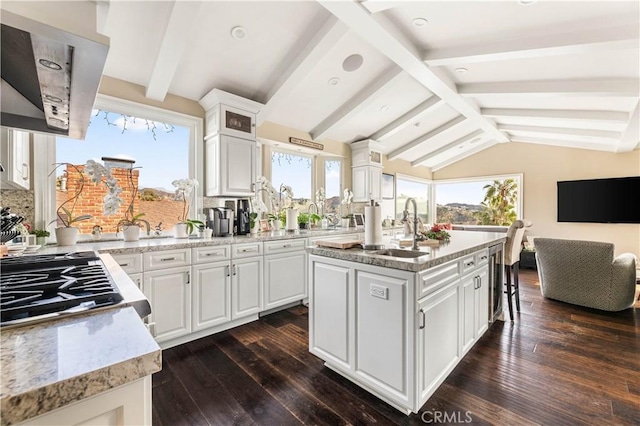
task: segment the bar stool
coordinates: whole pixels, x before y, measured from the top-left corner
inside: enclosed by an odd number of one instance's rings
[[[525,231],[532,225],[531,221],[523,219],[512,223],[507,232],[507,238],[505,246],[504,262],[506,281],[506,290],[510,321],[514,320],[512,296],[513,298],[515,295],[516,309],[520,313],[519,284],[519,270],[520,254]],[[511,275],[513,272],[513,287]]]

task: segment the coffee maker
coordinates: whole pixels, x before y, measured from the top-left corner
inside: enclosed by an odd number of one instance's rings
[[[233,236],[234,218],[233,209],[217,207],[215,208],[209,209],[206,225],[213,230],[213,236],[218,237]]]
[[[241,199],[237,201],[236,222],[237,235],[245,235],[250,233],[249,204],[249,199]]]

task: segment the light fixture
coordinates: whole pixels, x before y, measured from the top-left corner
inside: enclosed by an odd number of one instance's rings
[[[420,122],[416,122],[415,124],[414,122],[414,127],[420,127],[421,123]]]
[[[362,55],[357,54],[353,54],[353,55],[348,56],[343,62],[342,66],[345,71],[350,72],[354,71],[358,69],[362,66],[363,62],[363,58]]]
[[[328,80],[328,84],[332,86],[336,86],[339,82],[340,81],[338,77],[333,77]]]
[[[231,34],[233,38],[237,40],[241,40],[247,37],[248,34],[246,29],[244,27],[240,26],[236,26],[231,29]]]
[[[458,73],[463,74],[469,71],[467,70],[469,69],[462,67],[458,67],[454,70]]]
[[[42,65],[50,69],[58,71],[63,69],[62,68],[58,63],[53,62],[46,59],[39,59],[38,62]]]
[[[415,18],[412,20],[412,24],[417,27],[423,27],[427,25],[428,24],[428,20],[426,18],[418,17],[419,18]]]
[[[518,3],[522,5],[529,5],[534,3],[538,0],[518,0]]]
[[[389,110],[389,106],[388,105],[384,105],[379,109],[384,112],[384,111],[388,111]]]
[[[460,145],[459,147],[458,145],[458,149],[463,149],[464,147],[464,145]]]
[[[62,103],[62,99],[58,97],[47,94],[44,95],[44,96],[46,100],[50,101],[51,102],[58,103]]]

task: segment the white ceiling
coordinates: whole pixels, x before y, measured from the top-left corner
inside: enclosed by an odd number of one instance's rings
[[[637,149],[639,140],[640,34],[640,1],[565,1],[541,0],[526,6],[515,0],[493,1],[311,1],[112,1],[100,10],[106,23],[103,32],[112,39],[104,74],[145,86],[149,97],[162,100],[168,92],[198,101],[214,87],[266,104],[258,122],[269,121],[310,133],[315,140],[332,139],[347,143],[372,137],[382,143],[384,154],[436,169],[498,143],[513,141],[622,152]],[[343,59],[355,53],[365,58],[362,67],[349,73],[342,68]],[[247,30],[246,39],[235,40],[230,30],[238,25]],[[411,22],[418,17],[429,22],[419,27]],[[338,79],[336,86],[328,83],[333,77]]]

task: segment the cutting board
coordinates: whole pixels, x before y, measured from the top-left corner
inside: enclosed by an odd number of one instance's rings
[[[339,239],[325,240],[319,240],[314,243],[319,247],[325,247],[341,249],[345,249],[362,246],[363,241],[361,240],[350,238]]]

